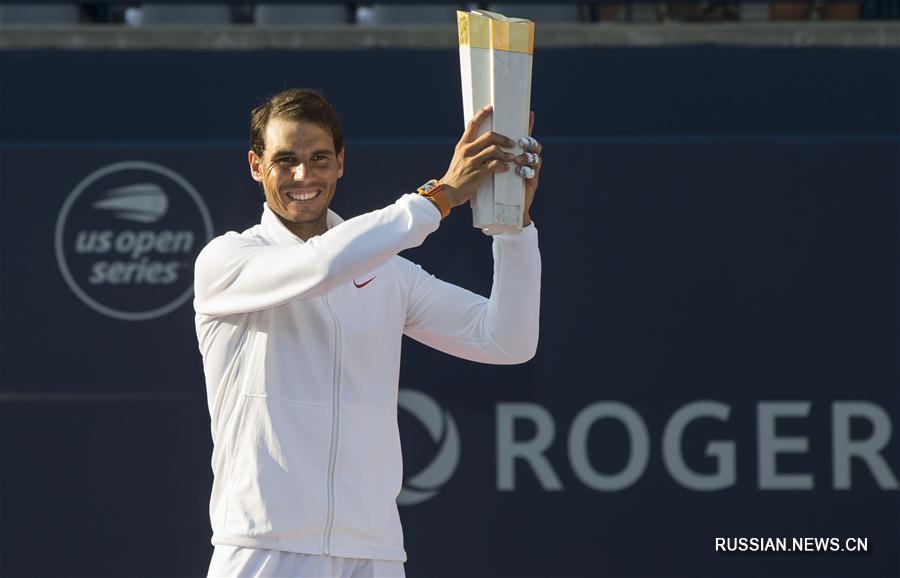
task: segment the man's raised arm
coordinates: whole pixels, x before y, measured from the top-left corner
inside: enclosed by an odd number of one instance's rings
[[[417,246],[439,226],[439,214],[429,202],[419,195],[407,194],[388,207],[347,220],[318,236],[292,246],[270,245],[258,240],[230,233],[215,239],[200,253],[195,266],[195,311],[202,315],[219,316],[262,310],[279,306],[294,300],[318,296],[382,264],[402,250]]]

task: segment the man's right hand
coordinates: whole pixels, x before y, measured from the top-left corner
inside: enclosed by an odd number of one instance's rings
[[[516,142],[491,130],[477,137],[479,127],[492,114],[492,106],[488,105],[477,112],[470,121],[456,147],[448,171],[441,180],[448,200],[453,207],[463,204],[471,198],[488,176],[495,172],[504,172],[510,169],[508,163],[515,159],[515,155],[500,148],[513,148]]]

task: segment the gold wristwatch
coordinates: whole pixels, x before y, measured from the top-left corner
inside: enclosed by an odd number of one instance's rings
[[[422,195],[434,204],[440,212],[442,220],[448,216],[451,209],[450,204],[443,190],[443,185],[439,180],[431,179],[417,189],[418,194]]]

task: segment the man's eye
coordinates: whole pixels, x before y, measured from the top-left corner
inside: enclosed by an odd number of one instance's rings
[[[294,161],[294,159],[289,157],[284,157],[282,158],[276,160],[276,161],[279,165],[288,166],[292,165]]]
[[[312,160],[318,162],[324,161],[328,158],[326,155],[316,154],[318,155],[313,155]]]

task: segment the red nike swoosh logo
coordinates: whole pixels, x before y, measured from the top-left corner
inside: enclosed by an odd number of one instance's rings
[[[360,284],[358,283],[354,280],[354,283],[355,287],[360,288],[364,287],[366,285],[375,279],[375,275],[373,277],[366,281]]]

